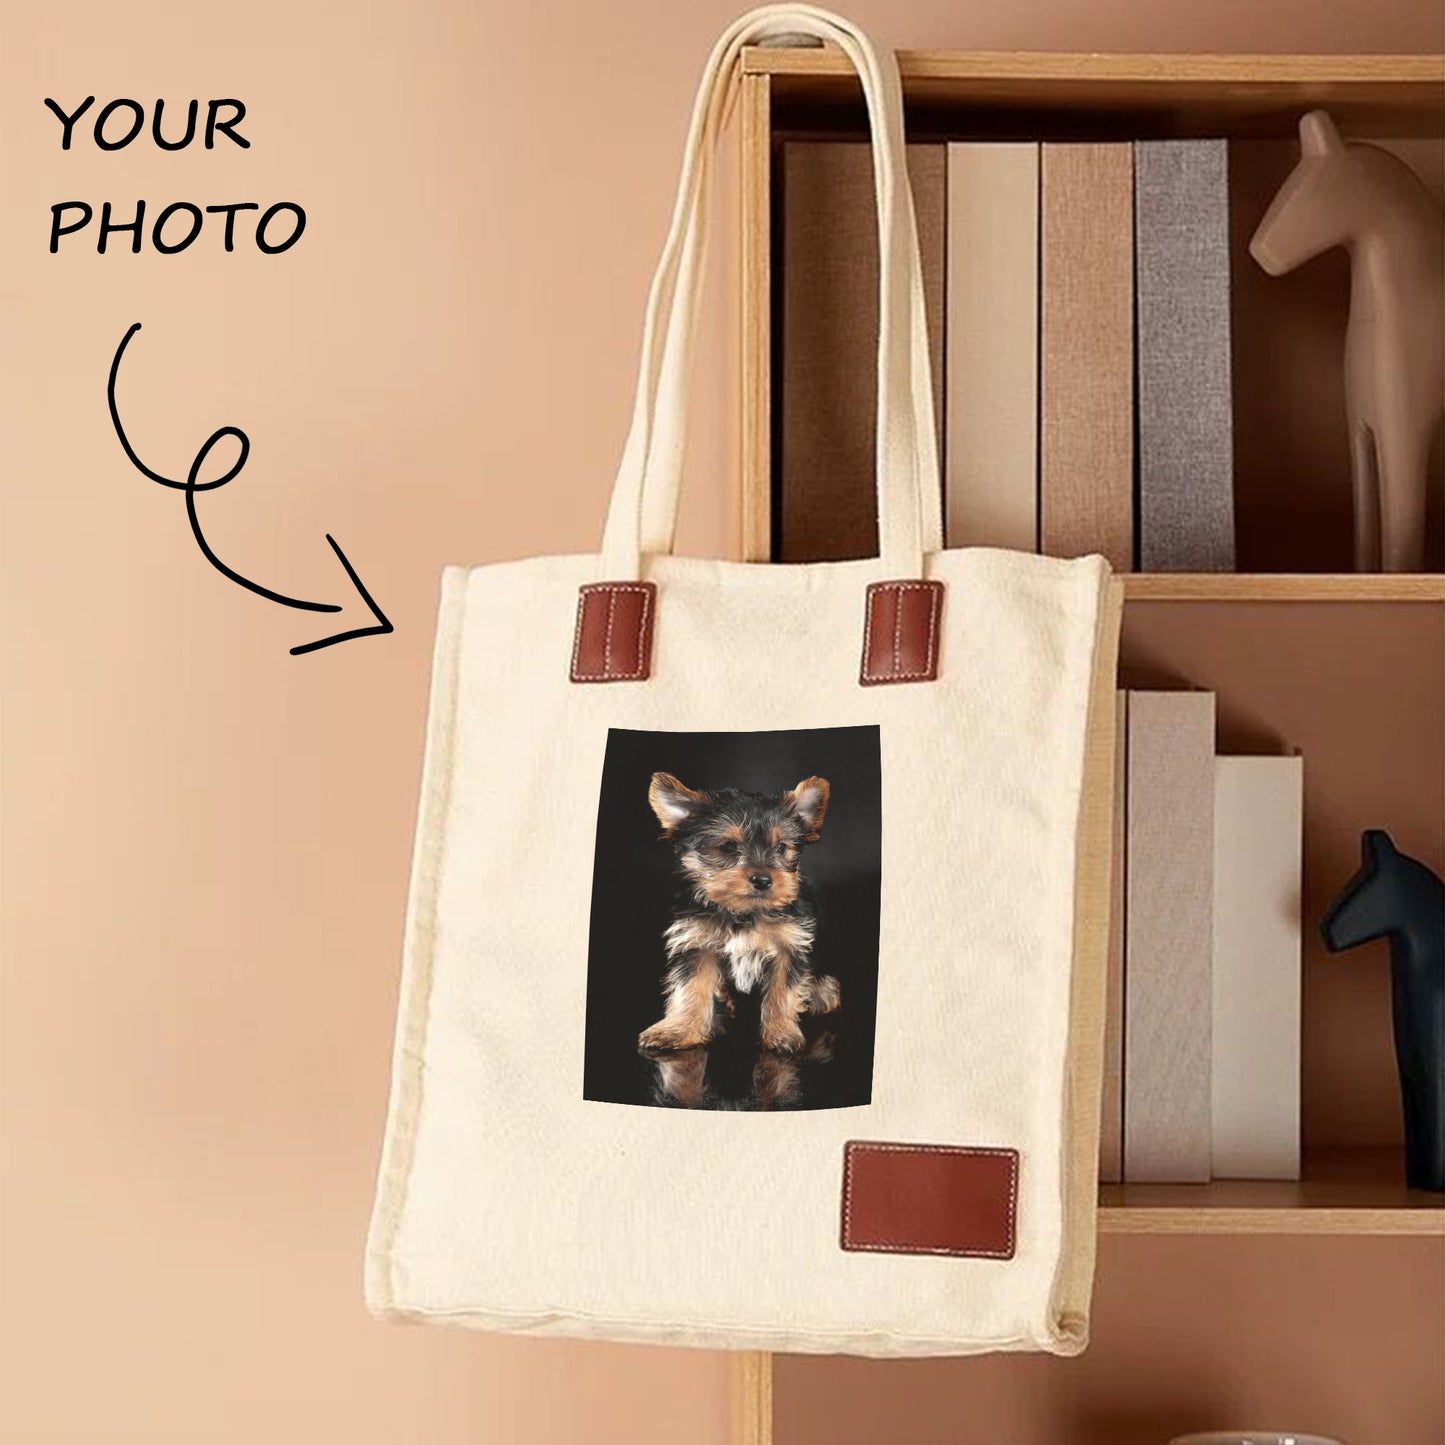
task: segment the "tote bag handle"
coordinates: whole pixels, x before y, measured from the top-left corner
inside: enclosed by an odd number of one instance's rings
[[[687,387],[705,243],[709,171],[745,46],[770,37],[801,33],[838,45],[859,74],[870,120],[879,230],[879,330],[877,367],[876,483],[882,577],[921,579],[924,555],[942,547],[942,508],[925,308],[912,197],[907,178],[900,83],[893,53],[878,54],[864,32],[844,18],[808,5],[764,6],[737,19],[720,37],[703,71],[691,119],[671,225],[648,297],[632,422],[610,502],[600,561],[604,579],[639,579],[644,554],[672,551],[684,449]]]

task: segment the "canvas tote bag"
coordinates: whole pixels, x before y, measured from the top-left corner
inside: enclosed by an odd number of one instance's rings
[[[753,1349],[925,1355],[1026,1348],[1071,1355],[1085,1347],[1093,1261],[1118,591],[1104,562],[942,547],[940,489],[919,265],[895,63],[853,25],[820,9],[789,6],[758,9],[729,27],[707,63],[693,116],[674,218],[647,306],[636,407],[598,555],[541,558],[444,572],[387,1127],[366,1256],[366,1298],[378,1314],[494,1330]],[[881,254],[878,372],[878,558],[814,565],[752,565],[672,556],[687,366],[702,250],[709,165],[744,44],[799,31],[839,46],[860,74],[872,131]]]

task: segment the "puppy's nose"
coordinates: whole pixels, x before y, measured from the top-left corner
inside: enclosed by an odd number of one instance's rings
[[[751,885],[756,892],[767,892],[771,887],[773,877],[768,873],[752,873],[749,879]]]

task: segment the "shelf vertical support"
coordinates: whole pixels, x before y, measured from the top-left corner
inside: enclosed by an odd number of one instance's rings
[[[739,101],[740,316],[739,461],[741,473],[741,555],[744,561],[765,562],[772,559],[771,330],[772,137],[771,132],[771,76],[742,74]],[[772,1445],[772,1354],[750,1350],[730,1356],[732,1445]]]
[[[743,74],[740,80],[739,117],[740,190],[740,384],[741,554],[744,561],[768,561],[772,559],[771,292],[771,77],[765,74]]]
[[[771,1353],[751,1351],[730,1355],[732,1427],[730,1437],[731,1445],[772,1445],[772,1375],[773,1357]]]

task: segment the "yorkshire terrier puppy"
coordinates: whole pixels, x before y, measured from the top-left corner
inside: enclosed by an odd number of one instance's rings
[[[817,915],[798,869],[804,846],[818,840],[831,793],[826,779],[810,776],[791,790],[773,796],[731,789],[702,792],[690,789],[669,773],[657,772],[650,781],[649,802],[675,852],[681,885],[674,918],[664,935],[669,966],[663,981],[666,997],[665,1017],[641,1033],[638,1045],[647,1052],[693,1049],[711,1040],[734,1009],[734,992],[759,995],[762,1048],[791,1055],[806,1042],[798,1021],[804,1013],[827,1014],[840,1007],[838,979],[814,973],[811,962]]]

